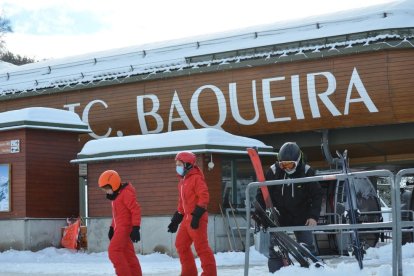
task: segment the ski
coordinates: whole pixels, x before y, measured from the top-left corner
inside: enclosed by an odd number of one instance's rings
[[[242,238],[241,230],[236,217],[232,203],[229,200],[229,206],[235,223],[236,227],[240,240],[240,241],[242,245],[242,251],[245,251],[245,245],[243,241],[243,236]]]
[[[359,212],[357,207],[354,183],[347,178],[346,178],[344,182],[344,189],[348,204],[346,212],[346,216],[348,217],[350,224],[358,224],[358,216]],[[361,243],[359,239],[358,229],[351,229],[352,246],[352,250],[353,254],[357,260],[359,265],[360,269],[363,269],[363,258],[365,252]],[[343,154],[337,151],[336,152],[342,164],[342,169],[344,174],[348,174],[349,170],[347,160],[347,150],[345,150]]]
[[[284,255],[291,254],[302,267],[309,267],[311,262],[315,263],[316,266],[322,266],[321,261],[315,256],[303,245],[297,242],[284,232],[274,232],[275,240],[281,250],[281,254]],[[267,186],[260,186],[261,191],[266,205],[266,210],[263,210],[262,206],[256,201],[254,203],[256,213],[253,215],[255,220],[259,220],[264,229],[271,227],[279,227],[277,210],[273,206]],[[248,148],[247,151],[250,158],[256,174],[257,181],[262,183],[266,181],[262,167],[261,161],[257,151],[255,148]],[[292,263],[288,257],[287,262]]]
[[[288,257],[287,253],[291,254],[299,263],[303,267],[309,267],[310,265],[309,261],[306,260],[306,258],[310,259],[317,266],[323,266],[319,259],[312,254],[303,244],[298,243],[288,235],[284,232],[275,232],[275,236],[276,242],[281,249],[282,253],[287,252],[284,255]],[[255,200],[254,206],[260,221],[262,221],[265,228],[274,227],[279,227],[279,225],[269,217],[263,209],[261,205]],[[291,262],[289,258],[290,264]]]

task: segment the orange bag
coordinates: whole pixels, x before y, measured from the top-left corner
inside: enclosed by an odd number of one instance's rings
[[[65,227],[61,241],[61,245],[66,248],[73,249],[77,249],[78,247],[78,240],[80,228],[80,218],[79,218],[74,221],[75,222],[69,223],[69,219],[68,221],[69,225]]]

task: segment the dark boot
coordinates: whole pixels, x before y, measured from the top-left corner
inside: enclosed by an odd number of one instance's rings
[[[285,263],[282,256],[281,252],[277,251],[276,251],[272,248],[269,249],[269,253],[268,264],[269,272],[273,273],[279,270],[284,266],[285,266]]]

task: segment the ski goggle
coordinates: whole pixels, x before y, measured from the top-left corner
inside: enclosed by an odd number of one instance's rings
[[[289,171],[296,169],[297,166],[300,160],[301,156],[300,154],[298,158],[296,161],[279,161],[279,167],[284,170]]]
[[[295,169],[298,163],[299,162],[293,161],[282,161],[280,162],[279,163],[279,167],[284,170],[291,170]]]

